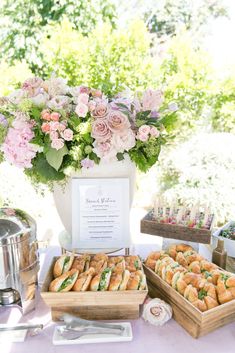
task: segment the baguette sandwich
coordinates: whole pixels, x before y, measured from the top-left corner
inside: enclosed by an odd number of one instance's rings
[[[60,276],[64,273],[68,271],[69,271],[72,266],[74,260],[74,256],[73,254],[69,256],[65,254],[65,255],[60,256],[55,263],[53,270],[54,279]]]
[[[130,276],[130,272],[127,270],[122,271],[124,272],[114,272],[112,273],[110,281],[108,290],[111,291],[121,291],[126,290],[127,284],[129,280]]]
[[[93,276],[94,276],[95,272],[94,268],[91,267],[91,268],[83,273],[80,274],[77,279],[72,289],[74,291],[84,291],[88,290],[91,281]]]
[[[78,276],[78,272],[76,269],[72,269],[72,270],[66,272],[60,276],[56,278],[51,282],[49,287],[49,291],[56,292],[67,292],[71,290],[74,285],[74,284],[76,281]]]
[[[101,272],[107,268],[108,261],[108,257],[107,255],[103,253],[98,253],[100,254],[96,254],[91,260],[90,263],[90,267],[94,268],[95,269],[95,273],[97,274]]]
[[[74,268],[78,270],[80,274],[88,270],[89,269],[90,259],[90,255],[86,254],[84,254],[78,257],[75,257],[71,268]]]
[[[112,271],[112,269],[110,268],[105,268],[105,269],[97,274],[91,281],[90,286],[90,290],[93,291],[105,291],[108,289],[111,277]]]
[[[132,272],[130,275],[130,277],[127,284],[127,290],[144,290],[146,287],[146,279],[145,274],[140,270],[135,271],[137,272]]]

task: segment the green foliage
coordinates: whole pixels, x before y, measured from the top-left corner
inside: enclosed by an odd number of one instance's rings
[[[222,81],[217,82],[216,91],[212,98],[211,105],[212,105],[211,116],[211,123],[214,130],[217,131],[231,132],[231,133],[235,134],[235,72],[230,71],[230,76]]]
[[[59,181],[64,179],[65,177],[64,173],[56,171],[47,161],[42,153],[37,155],[37,157],[33,162],[33,167],[29,169],[25,169],[24,171],[27,176],[36,184],[40,183],[44,183],[48,185],[50,181]]]
[[[72,24],[65,18],[61,25],[52,26],[50,30],[50,39],[44,38],[42,45],[43,52],[45,53],[45,60],[48,73],[55,72],[57,75],[68,78],[70,84],[85,84],[91,87],[98,87],[108,94],[122,90],[127,86],[132,89],[142,89],[152,85],[156,87],[156,78],[154,74],[154,64],[156,61],[150,55],[150,36],[143,22],[138,21],[129,26],[128,31],[118,30],[113,30],[110,24],[103,24],[96,27],[88,36],[84,36],[73,28]]]
[[[172,101],[177,102],[179,109],[177,126],[175,126],[175,135],[177,134],[178,138],[188,138],[189,135],[198,128],[208,124],[206,112],[211,101],[211,96],[214,90],[213,81],[213,71],[209,56],[204,50],[194,48],[193,41],[188,32],[182,32],[172,39],[167,52],[161,64],[158,69],[158,77],[161,84],[166,87],[165,95],[168,101]]]
[[[60,22],[65,14],[69,18],[74,27],[84,34],[87,34],[94,28],[96,24],[103,20],[109,21],[113,26],[115,18],[115,9],[109,0],[85,0],[87,1],[74,0],[2,0],[0,6],[0,41],[1,43],[0,56],[5,57],[8,62],[12,63],[16,60],[26,60],[33,72],[39,73],[43,66],[43,53],[40,49],[41,38],[46,30],[48,24]]]
[[[62,149],[58,150],[58,151],[53,148],[50,147],[47,152],[46,155],[46,159],[50,166],[51,166],[57,171],[58,171],[62,163],[63,159],[66,154],[68,154],[68,150],[66,146],[65,144]]]

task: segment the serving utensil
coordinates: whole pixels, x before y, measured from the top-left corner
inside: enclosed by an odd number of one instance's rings
[[[113,329],[101,328],[93,327],[85,328],[78,330],[65,326],[61,326],[57,328],[58,332],[64,339],[69,340],[74,340],[86,335],[116,335],[120,336],[123,334],[124,330],[124,328],[123,327],[123,331],[119,329]]]
[[[86,328],[96,328],[111,329],[123,331],[126,329],[121,325],[117,324],[106,323],[89,320],[82,319],[78,317],[68,314],[64,314],[61,319],[65,322],[67,328],[73,329],[78,331],[82,330]]]
[[[31,330],[31,335],[35,335],[40,331],[43,329],[43,324],[20,324],[12,325],[4,324],[0,324],[0,332],[14,331],[19,330]]]

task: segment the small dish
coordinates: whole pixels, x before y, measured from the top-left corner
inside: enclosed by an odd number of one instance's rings
[[[60,326],[56,326],[54,331],[53,338],[53,344],[56,345],[74,345],[78,344],[99,343],[121,342],[125,342],[130,341],[133,339],[132,330],[131,324],[128,322],[124,322],[120,323],[117,323],[117,325],[122,325],[125,329],[122,334],[123,335],[112,334],[114,333],[106,334],[86,334],[76,339],[69,340],[62,337],[60,333],[61,325]],[[66,326],[61,326],[64,327]]]

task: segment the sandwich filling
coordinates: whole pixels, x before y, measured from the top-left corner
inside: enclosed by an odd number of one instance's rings
[[[58,289],[58,292],[62,291],[64,289],[69,285],[73,283],[74,279],[77,277],[77,273],[74,273],[74,274],[68,277],[63,281],[61,285]]]
[[[110,269],[112,268],[107,268],[102,272],[101,276],[98,290],[101,291],[107,289],[107,285],[108,286],[112,270]]]

